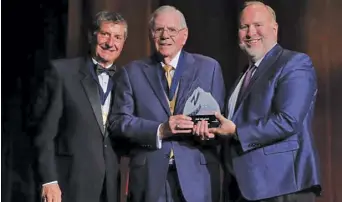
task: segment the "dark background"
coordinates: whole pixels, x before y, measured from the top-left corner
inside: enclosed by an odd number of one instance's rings
[[[187,51],[201,53],[212,57],[218,60],[222,66],[227,87],[229,88],[238,75],[246,60],[237,47],[237,14],[244,0],[87,0],[34,0],[30,1],[18,0],[3,0],[2,5],[2,32],[1,97],[1,125],[1,202],[37,202],[38,185],[35,184],[32,160],[33,156],[30,140],[30,135],[25,127],[30,100],[34,97],[34,93],[47,60],[52,59],[78,56],[85,53],[87,47],[86,38],[86,28],[90,18],[98,11],[104,9],[121,12],[127,20],[129,25],[128,38],[123,53],[118,62],[121,65],[133,60],[149,55],[150,51],[148,36],[147,22],[152,11],[161,5],[166,4],[174,5],[184,13],[189,27],[189,38],[185,48]],[[342,126],[341,122],[342,114],[341,98],[342,87],[342,0],[265,0],[276,12],[279,25],[279,43],[285,48],[305,52],[311,56],[318,75],[319,90],[314,123],[314,133],[318,150],[320,155],[323,187],[323,195],[316,202],[342,202],[342,161],[340,161],[342,153]],[[122,163],[123,168],[127,168],[127,158]]]

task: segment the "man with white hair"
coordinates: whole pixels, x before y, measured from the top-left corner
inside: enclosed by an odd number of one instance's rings
[[[217,153],[216,144],[209,144],[216,140],[202,140],[192,134],[193,124],[191,118],[182,114],[186,101],[198,87],[211,94],[218,103],[222,111],[225,94],[224,83],[219,63],[214,59],[198,54],[192,54],[182,50],[188,36],[188,29],[183,14],[175,8],[170,6],[162,6],[153,13],[150,22],[150,28],[151,40],[154,44],[155,52],[151,57],[143,60],[134,61],[124,67],[118,74],[120,74],[116,90],[111,127],[115,134],[122,134],[130,140],[134,146],[130,153],[131,160],[130,165],[128,202],[218,202],[220,197],[220,166]]]

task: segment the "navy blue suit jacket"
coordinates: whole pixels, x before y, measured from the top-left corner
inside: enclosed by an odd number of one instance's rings
[[[130,168],[129,197],[129,201],[145,201],[152,202],[157,201],[165,184],[167,174],[170,150],[173,147],[179,180],[183,194],[187,201],[192,202],[205,202],[218,201],[220,188],[219,181],[219,163],[216,145],[204,144],[200,141],[196,140],[194,135],[188,134],[184,134],[176,136],[167,140],[162,140],[162,149],[157,149],[157,131],[158,127],[161,123],[166,122],[171,114],[169,108],[168,101],[162,83],[163,70],[159,62],[153,57],[144,60],[134,61],[124,67],[120,73],[117,84],[116,93],[114,101],[113,114],[111,118],[112,123],[111,127],[115,134],[122,134],[130,140],[133,146],[130,155],[131,159]],[[223,110],[225,92],[223,79],[220,66],[214,59],[204,56],[196,54],[192,54],[182,51],[177,68],[181,66],[185,69],[180,79],[178,89],[175,110],[174,114],[182,114],[186,101],[197,87],[201,87],[205,91],[211,93]],[[215,190],[211,189],[215,186]]]
[[[234,139],[227,140],[223,145],[223,157],[227,171],[233,173],[243,197],[249,200],[258,200],[295,192],[312,187],[319,187],[320,181],[317,153],[314,143],[311,126],[312,122],[317,91],[316,74],[310,58],[304,54],[283,49],[280,45],[276,45],[265,57],[260,64],[247,88],[236,105],[235,112],[232,118],[237,127],[238,142]]]

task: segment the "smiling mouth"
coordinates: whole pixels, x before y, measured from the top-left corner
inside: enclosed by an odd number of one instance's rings
[[[171,46],[173,44],[167,44],[161,43],[163,44],[159,44],[159,46],[165,46],[163,47],[167,46]]]
[[[115,52],[116,50],[115,51],[115,46],[111,46],[103,44],[104,45],[99,45],[99,46],[102,51]]]
[[[261,39],[254,39],[252,40],[246,40],[245,43],[249,45],[253,45],[259,42]]]
[[[115,50],[111,49],[102,48],[102,47],[100,48],[104,51],[113,52],[115,52]]]

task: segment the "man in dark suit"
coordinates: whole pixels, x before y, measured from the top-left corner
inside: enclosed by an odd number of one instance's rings
[[[249,59],[249,66],[238,80],[229,97],[226,118],[218,114],[217,118],[221,120],[221,128],[204,129],[205,122],[196,125],[196,133],[204,136],[218,134],[222,139],[224,165],[226,173],[225,191],[229,191],[231,198],[226,200],[242,202],[250,201],[269,202],[314,202],[314,193],[320,194],[320,180],[317,153],[314,143],[311,127],[317,91],[317,82],[314,68],[309,57],[305,54],[283,49],[277,42],[278,27],[273,9],[260,2],[247,2],[240,16],[239,39],[240,47],[247,55]],[[228,189],[235,186],[229,186],[228,179],[239,188],[238,196],[232,197],[235,192]]]
[[[85,58],[64,59],[52,61],[33,107],[32,124],[36,127],[34,142],[37,153],[38,172],[42,185],[42,198],[48,202],[113,202],[118,201],[118,155],[114,151],[117,141],[112,139],[107,128],[107,115],[111,107],[114,95],[116,66],[115,62],[122,50],[127,34],[127,24],[120,14],[103,11],[96,15],[89,33],[91,50],[91,55]]]
[[[211,145],[209,140],[201,140],[191,134],[193,125],[190,117],[182,114],[186,101],[198,86],[211,94],[216,100],[222,110],[224,99],[224,83],[219,63],[213,59],[199,54],[191,54],[182,50],[188,36],[188,31],[183,14],[175,8],[170,6],[162,6],[153,13],[150,22],[151,36],[156,52],[149,58],[132,62],[120,70],[114,103],[114,112],[111,122],[111,129],[130,139],[132,144],[130,168],[128,201],[137,202],[175,202],[179,201],[196,202],[218,202],[220,195],[219,164],[216,145]]]

